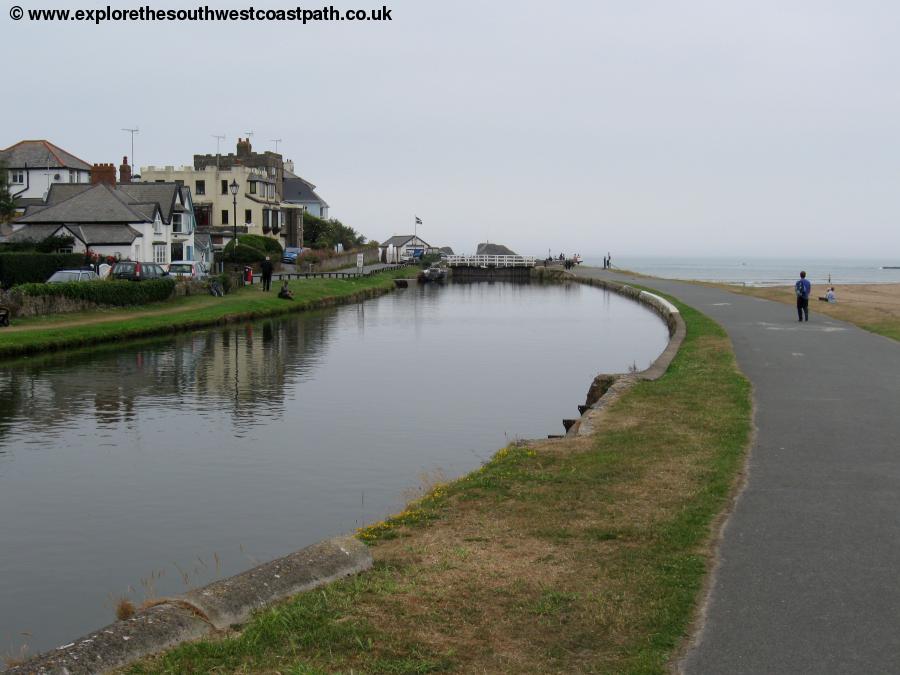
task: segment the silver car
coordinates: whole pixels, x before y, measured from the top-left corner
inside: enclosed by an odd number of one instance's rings
[[[190,278],[196,280],[201,280],[208,277],[208,270],[205,264],[199,261],[175,261],[169,264],[168,271],[170,276]]]
[[[95,272],[88,270],[63,270],[55,272],[45,283],[62,283],[99,280],[99,276]]]

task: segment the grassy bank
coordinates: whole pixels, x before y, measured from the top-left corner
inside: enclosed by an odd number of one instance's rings
[[[294,301],[278,300],[276,290],[264,294],[259,285],[239,289],[222,298],[205,295],[182,297],[165,302],[133,307],[29,318],[15,321],[13,327],[0,330],[0,357],[10,357],[59,349],[83,347],[89,345],[205,327],[239,320],[260,318],[324,307],[374,296],[391,290],[394,277],[410,276],[410,271],[401,269],[356,279],[332,279],[328,278],[291,281],[290,287],[294,294]]]
[[[810,301],[810,309],[811,315],[819,313],[854,324],[864,329],[900,341],[900,284],[855,284],[849,285],[837,286],[838,303],[818,302],[817,298],[825,295],[828,285],[813,286]],[[767,299],[795,306],[796,298],[793,287],[776,286],[772,287],[742,287],[717,283],[717,287],[733,292]]]
[[[666,375],[656,382],[641,382],[606,411],[601,430],[595,437],[534,442],[506,447],[481,469],[453,482],[432,486],[401,514],[361,531],[359,537],[371,544],[376,564],[371,572],[297,597],[260,613],[231,636],[184,645],[159,658],[133,666],[130,673],[309,673],[546,672],[661,673],[682,642],[693,617],[710,561],[711,525],[725,508],[743,461],[751,424],[750,385],[737,370],[727,335],[708,318],[682,305],[688,336]]]

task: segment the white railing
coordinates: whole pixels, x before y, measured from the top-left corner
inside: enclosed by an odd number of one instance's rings
[[[536,258],[532,256],[506,255],[476,255],[472,256],[454,255],[443,256],[443,260],[451,267],[465,266],[466,267],[534,267],[536,262]]]

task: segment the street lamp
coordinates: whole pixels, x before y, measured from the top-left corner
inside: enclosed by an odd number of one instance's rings
[[[233,261],[236,259],[236,250],[238,242],[237,237],[237,210],[236,197],[239,190],[239,186],[235,179],[233,180],[229,187],[232,195],[233,195],[233,207],[234,211],[233,216],[233,224],[234,242],[232,254]]]

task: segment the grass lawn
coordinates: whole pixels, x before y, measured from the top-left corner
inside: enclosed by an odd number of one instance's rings
[[[423,487],[423,495],[402,513],[358,533],[373,548],[374,570],[299,596],[258,614],[233,634],[186,645],[127,669],[131,673],[426,673],[430,672],[543,673],[663,673],[688,633],[710,564],[713,523],[727,506],[742,466],[751,428],[750,384],[737,370],[729,339],[719,326],[700,313],[679,304],[687,325],[687,339],[664,377],[638,384],[605,412],[600,431],[593,437],[531,442],[502,448],[486,466],[454,482]]]
[[[290,287],[295,297],[294,302],[278,299],[275,283],[271,292],[263,293],[260,285],[238,289],[223,298],[204,295],[177,298],[170,301],[139,306],[15,320],[11,328],[0,329],[0,357],[19,355],[191,329],[242,319],[251,319],[326,306],[360,297],[369,297],[391,290],[394,278],[413,276],[417,270],[399,269],[356,279],[337,279],[323,278],[291,281]]]

